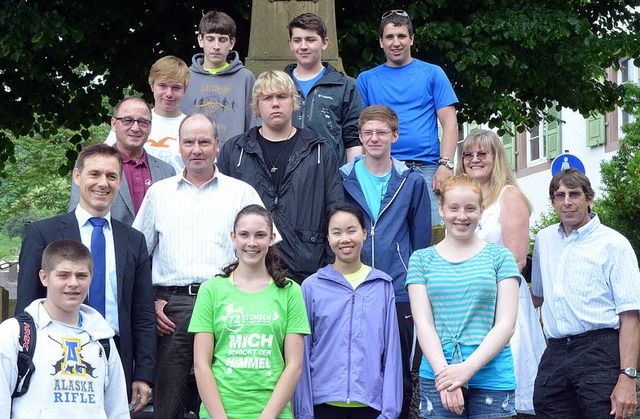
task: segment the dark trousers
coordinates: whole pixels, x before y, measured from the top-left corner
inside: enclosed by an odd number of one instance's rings
[[[415,340],[414,329],[414,325],[409,302],[398,302],[396,306],[399,330],[402,363],[403,387],[402,409],[398,419],[407,419],[409,414],[409,408],[411,403],[412,393],[411,358]]]
[[[314,405],[314,419],[375,419],[379,416],[381,412],[370,407],[358,407],[354,408],[348,407],[341,407],[324,404]]]
[[[169,302],[164,308],[164,312],[170,320],[176,324],[176,328],[173,334],[158,337],[156,379],[154,398],[154,418],[161,419],[183,419],[185,410],[185,399],[193,400],[198,394],[187,394],[193,392],[192,387],[188,386],[190,374],[193,364],[193,335],[187,332],[195,302],[196,296],[169,293],[162,291],[156,291],[156,299],[162,299]],[[197,407],[189,406],[192,410]]]
[[[602,329],[562,339],[549,339],[548,346],[542,357],[535,382],[533,400],[537,419],[608,418],[611,407],[610,396],[618,380],[620,364],[618,331],[611,329]]]

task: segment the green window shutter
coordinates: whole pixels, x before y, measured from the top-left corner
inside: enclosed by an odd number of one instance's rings
[[[605,116],[601,114],[597,114],[596,116],[590,116],[586,121],[587,127],[587,134],[586,143],[588,147],[591,147],[601,145],[605,143]]]
[[[468,130],[467,135],[480,128],[481,126],[480,124],[473,122],[468,122],[467,125]]]
[[[505,156],[508,163],[512,170],[516,171],[516,158],[515,135],[515,128],[513,123],[508,123],[506,127],[509,132],[505,132],[505,134],[501,138],[504,148],[505,152]]]
[[[555,105],[549,109],[549,113],[554,119],[550,121],[545,121],[546,127],[545,145],[546,147],[546,156],[547,160],[551,160],[558,156],[561,152],[561,112],[556,110]]]

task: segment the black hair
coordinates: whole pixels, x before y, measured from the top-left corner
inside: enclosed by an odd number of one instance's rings
[[[339,212],[343,212],[351,214],[355,216],[364,231],[367,229],[365,222],[363,213],[359,207],[355,205],[347,203],[340,203],[332,206],[327,210],[326,217],[327,230],[331,219],[335,214]]]

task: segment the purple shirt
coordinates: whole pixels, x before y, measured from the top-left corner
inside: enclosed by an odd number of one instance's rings
[[[134,208],[134,213],[137,214],[146,193],[152,182],[151,175],[147,159],[146,151],[144,152],[142,158],[138,160],[132,159],[130,158],[120,151],[123,159],[123,167],[124,175],[128,185]]]

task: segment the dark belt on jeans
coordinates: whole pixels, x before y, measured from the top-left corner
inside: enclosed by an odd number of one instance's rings
[[[550,338],[547,340],[551,343],[562,343],[569,342],[586,338],[590,338],[602,336],[609,334],[617,334],[618,330],[611,328],[606,328],[585,332],[580,334],[568,336],[561,338]]]
[[[175,294],[189,295],[193,296],[197,295],[199,288],[201,284],[199,283],[194,283],[184,286],[156,286],[156,289],[167,292]]]
[[[422,166],[426,165],[425,163],[418,161],[406,160],[402,162],[404,163],[408,166]]]

